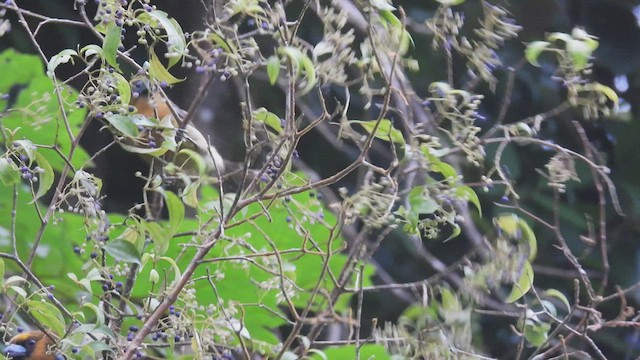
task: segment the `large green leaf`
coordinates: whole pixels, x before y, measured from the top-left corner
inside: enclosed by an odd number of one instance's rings
[[[15,140],[22,139],[28,139],[33,143],[39,145],[50,145],[55,144],[63,154],[68,155],[71,148],[71,140],[66,131],[60,107],[57,99],[52,80],[45,75],[43,65],[38,56],[19,54],[12,50],[6,50],[0,54],[0,62],[4,74],[0,78],[0,93],[8,93],[15,85],[20,85],[16,100],[12,105],[12,111],[6,112],[3,117],[3,124],[7,129],[16,130]],[[86,110],[76,108],[68,104],[72,104],[77,100],[78,92],[66,86],[61,92],[65,104],[64,109],[71,130],[75,135],[86,118]],[[55,171],[61,171],[65,164],[65,160],[53,149],[43,149],[39,151]],[[75,149],[73,158],[69,159],[75,167],[80,167],[88,161],[89,156],[81,147]],[[0,104],[4,104],[6,100],[0,100]]]

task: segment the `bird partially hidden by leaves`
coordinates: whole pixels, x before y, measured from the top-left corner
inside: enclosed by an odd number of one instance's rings
[[[131,103],[136,109],[138,115],[159,120],[159,125],[156,129],[140,127],[145,134],[140,135],[146,138],[147,144],[151,147],[161,147],[163,142],[171,140],[161,132],[165,129],[175,132],[175,140],[177,144],[177,150],[174,154],[173,163],[188,167],[187,172],[195,173],[194,165],[201,165],[203,173],[215,176],[225,173],[225,161],[216,149],[195,126],[189,123],[182,127],[178,122],[186,118],[187,112],[181,109],[173,103],[157,94],[150,96],[140,96]],[[201,158],[196,160],[188,151],[194,151]],[[202,163],[198,164],[201,159]]]
[[[259,171],[245,166],[244,162],[231,161],[223,158],[218,151],[198,129],[190,123],[181,126],[180,122],[187,118],[187,113],[169,100],[158,94],[140,96],[133,100],[131,104],[135,109],[135,115],[141,115],[143,121],[152,119],[158,125],[154,127],[137,126],[141,130],[136,139],[137,145],[133,148],[127,142],[121,143],[128,151],[152,154],[154,153],[137,151],[141,147],[161,148],[165,141],[171,142],[175,141],[175,146],[167,144],[166,148],[173,148],[163,153],[164,157],[172,163],[164,169],[170,173],[177,170],[190,176],[199,176],[206,175],[224,182],[232,191],[237,191],[244,186],[246,180],[256,177]],[[268,146],[263,148],[265,155],[269,150]],[[261,138],[267,138],[261,134]]]
[[[55,341],[48,335],[41,331],[38,330],[21,333],[19,334],[10,339],[10,340],[2,352],[7,358],[17,360],[63,360],[64,358],[60,355],[55,353]]]

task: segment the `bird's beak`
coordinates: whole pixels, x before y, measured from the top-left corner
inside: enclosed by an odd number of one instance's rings
[[[10,344],[4,348],[3,353],[4,354],[9,357],[14,358],[22,357],[26,355],[26,349],[22,346],[15,344]]]

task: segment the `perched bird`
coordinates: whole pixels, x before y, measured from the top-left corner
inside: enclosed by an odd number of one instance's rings
[[[225,166],[225,162],[215,147],[211,146],[205,137],[196,127],[191,124],[187,124],[183,129],[179,130],[177,138],[184,141],[180,144],[179,149],[189,149],[194,151],[200,155],[205,163],[205,172],[210,175],[224,174]],[[158,95],[153,97],[141,96],[135,99],[132,104],[136,109],[138,114],[151,118],[155,118],[161,120],[169,117],[173,126],[178,127],[180,125],[173,115],[171,107],[181,119],[185,118],[186,112]],[[180,159],[176,159],[176,163],[180,163]]]
[[[63,360],[62,356],[54,353],[55,341],[42,331],[36,330],[38,331],[33,331],[21,333],[13,337],[3,351],[4,355],[11,359],[20,360]]]
[[[187,149],[195,151],[204,161],[204,172],[208,175],[223,180],[228,190],[236,191],[245,184],[245,180],[255,178],[260,171],[253,168],[245,168],[244,163],[223,159],[218,151],[195,126],[190,123],[178,130],[176,137],[178,144],[177,156],[172,159],[175,164],[181,166],[189,175],[197,175],[192,162],[185,156],[179,154],[180,150]],[[154,118],[159,120],[170,119],[173,126],[177,129],[180,125],[176,119],[174,113],[183,121],[187,113],[168,100],[157,94],[149,96],[140,96],[133,100],[131,105],[135,107],[137,113],[148,118]],[[157,146],[161,145],[162,137],[157,133],[150,132],[146,134]],[[269,149],[264,147],[265,154]],[[260,135],[265,138],[264,134]]]

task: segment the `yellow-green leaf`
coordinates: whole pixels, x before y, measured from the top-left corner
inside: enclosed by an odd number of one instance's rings
[[[150,65],[149,72],[151,77],[161,82],[164,82],[170,85],[183,81],[185,79],[180,79],[173,76],[165,67],[161,62],[157,56],[153,48],[150,48]]]
[[[268,58],[267,63],[267,72],[269,79],[271,85],[273,85],[277,82],[280,70],[280,61],[278,57],[274,55],[273,55]]]
[[[282,134],[283,130],[280,119],[278,116],[270,112],[262,107],[257,109],[253,112],[253,116],[256,121],[261,122],[268,126],[278,134]]]
[[[395,128],[390,120],[386,119],[382,119],[376,130],[376,126],[379,122],[375,120],[367,121],[363,121],[353,120],[349,122],[358,124],[364,128],[367,132],[371,133],[375,130],[374,136],[379,139],[398,144],[405,146],[405,141],[401,131]]]
[[[525,53],[525,57],[529,63],[537,67],[541,66],[539,65],[538,59],[540,55],[550,44],[549,42],[545,41],[535,41],[528,44]]]
[[[513,284],[512,290],[509,295],[505,300],[506,303],[512,303],[516,301],[522,297],[530,290],[533,283],[534,273],[530,262],[525,260],[522,272],[517,282]]]

